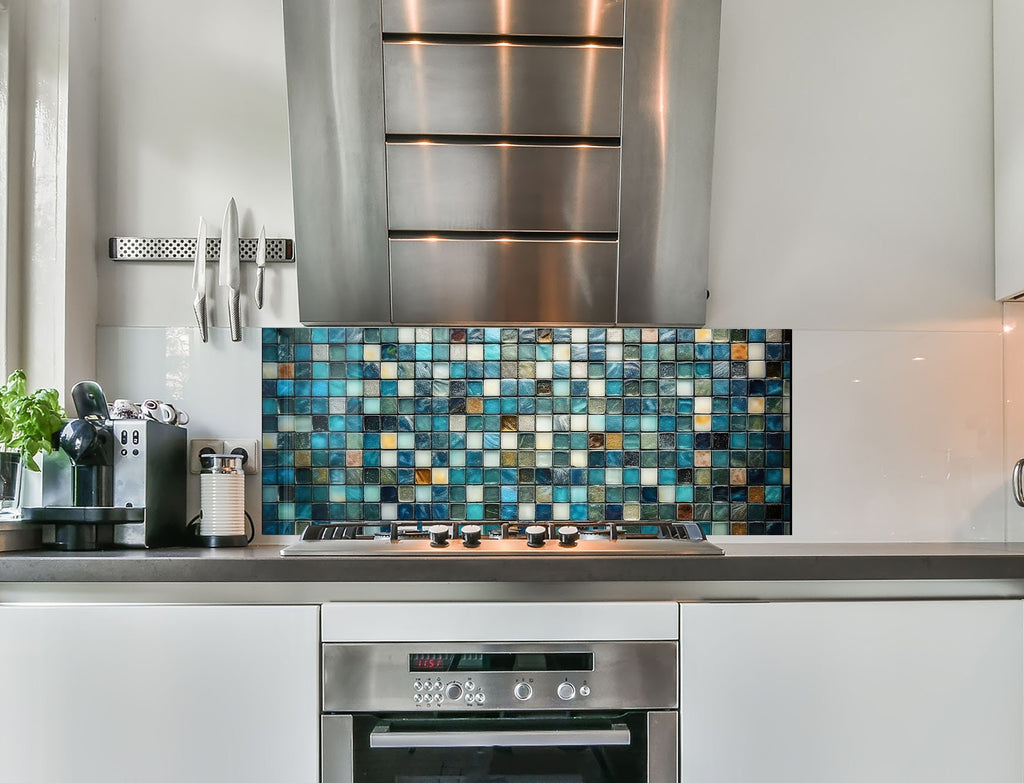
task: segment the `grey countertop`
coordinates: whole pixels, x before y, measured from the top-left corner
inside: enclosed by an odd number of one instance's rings
[[[777,542],[724,543],[725,556],[658,557],[601,556],[535,557],[528,555],[446,558],[420,556],[280,557],[280,546],[254,546],[238,549],[173,549],[87,552],[28,551],[0,554],[0,583],[66,582],[87,583],[194,583],[301,582],[364,583],[485,583],[592,583],[834,581],[887,580],[1024,581],[1024,543],[826,544]]]

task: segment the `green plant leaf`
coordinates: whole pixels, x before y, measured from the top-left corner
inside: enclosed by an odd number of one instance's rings
[[[0,444],[9,450],[21,452],[23,464],[31,471],[40,471],[35,459],[39,453],[50,454],[53,450],[53,437],[63,427],[65,413],[59,402],[59,395],[56,389],[50,388],[40,389],[30,393],[27,390],[27,379],[23,370],[19,369],[11,373],[6,384],[0,387]]]

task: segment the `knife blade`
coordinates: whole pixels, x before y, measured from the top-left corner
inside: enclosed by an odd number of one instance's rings
[[[261,227],[258,239],[255,259],[256,267],[256,282],[254,294],[254,301],[257,309],[262,309],[263,305],[264,291],[264,281],[266,257],[266,238],[265,225]]]
[[[206,247],[207,225],[204,217],[200,217],[197,239],[197,245],[193,273],[192,287],[195,293],[193,306],[202,342],[208,342],[208,326],[206,300]]]
[[[240,258],[238,230],[238,218],[235,200],[231,198],[228,203],[223,223],[219,263],[219,284],[229,289],[229,323],[232,341],[237,342],[241,340],[239,301],[240,293]]]

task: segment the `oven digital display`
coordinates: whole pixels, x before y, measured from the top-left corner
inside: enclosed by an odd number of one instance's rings
[[[409,656],[410,672],[418,673],[441,672],[514,672],[518,671],[531,672],[554,671],[594,671],[594,653],[574,652],[552,653],[548,652],[488,653],[438,653],[414,653]]]

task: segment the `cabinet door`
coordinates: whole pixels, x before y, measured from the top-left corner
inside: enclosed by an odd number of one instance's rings
[[[1024,292],[1024,223],[1020,218],[1024,203],[1024,94],[1024,5],[1021,0],[993,0],[994,191],[995,271],[995,295],[997,299],[1013,298]]]
[[[262,606],[82,606],[0,606],[0,779],[24,783],[225,783],[229,781],[315,783],[318,778],[318,609],[314,607]]]
[[[1022,778],[1022,610],[1020,601],[938,601],[701,605],[681,606],[681,670],[682,782],[687,783],[861,783],[866,782],[933,783],[975,781],[1018,783]]]

